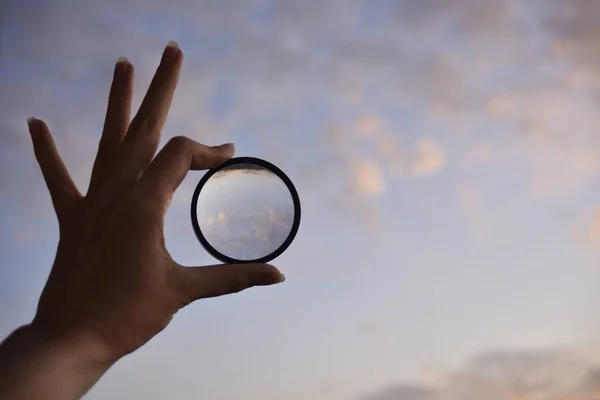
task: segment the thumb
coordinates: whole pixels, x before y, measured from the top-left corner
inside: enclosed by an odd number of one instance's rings
[[[197,299],[207,298],[236,293],[255,286],[267,286],[283,282],[285,279],[284,275],[274,266],[267,264],[224,264],[200,267],[186,267],[180,266],[179,271],[180,278],[177,289],[189,304]]]

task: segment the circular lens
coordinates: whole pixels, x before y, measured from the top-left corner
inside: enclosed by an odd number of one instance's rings
[[[202,178],[195,191],[192,203],[192,221],[197,237],[209,253],[221,261],[229,263],[268,262],[282,253],[291,243],[299,227],[300,215],[300,205],[298,195],[291,181],[281,170],[266,161],[249,157],[233,158],[216,169],[211,170]]]

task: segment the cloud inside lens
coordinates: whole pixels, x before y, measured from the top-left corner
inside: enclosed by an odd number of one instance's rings
[[[215,250],[228,257],[244,261],[258,259],[272,254],[285,242],[292,229],[294,218],[294,205],[292,196],[287,186],[276,174],[265,168],[252,164],[235,164],[218,171],[205,183],[198,197],[197,210],[198,224],[207,241]]]

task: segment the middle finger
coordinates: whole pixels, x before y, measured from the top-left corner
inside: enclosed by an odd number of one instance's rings
[[[153,158],[159,143],[162,129],[165,123],[178,81],[183,58],[183,54],[175,42],[170,42],[165,49],[160,63],[148,90],[136,115],[132,121],[116,161],[110,174],[103,188],[104,195],[112,194],[132,186],[138,180]]]

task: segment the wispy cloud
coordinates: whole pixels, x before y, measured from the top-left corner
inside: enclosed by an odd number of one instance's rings
[[[467,361],[460,369],[447,373],[437,384],[419,383],[402,383],[383,389],[377,393],[360,397],[361,400],[466,400],[474,399],[509,400],[596,400],[600,395],[600,380],[598,374],[598,367],[566,351],[544,350],[521,351],[494,351],[481,354]]]

